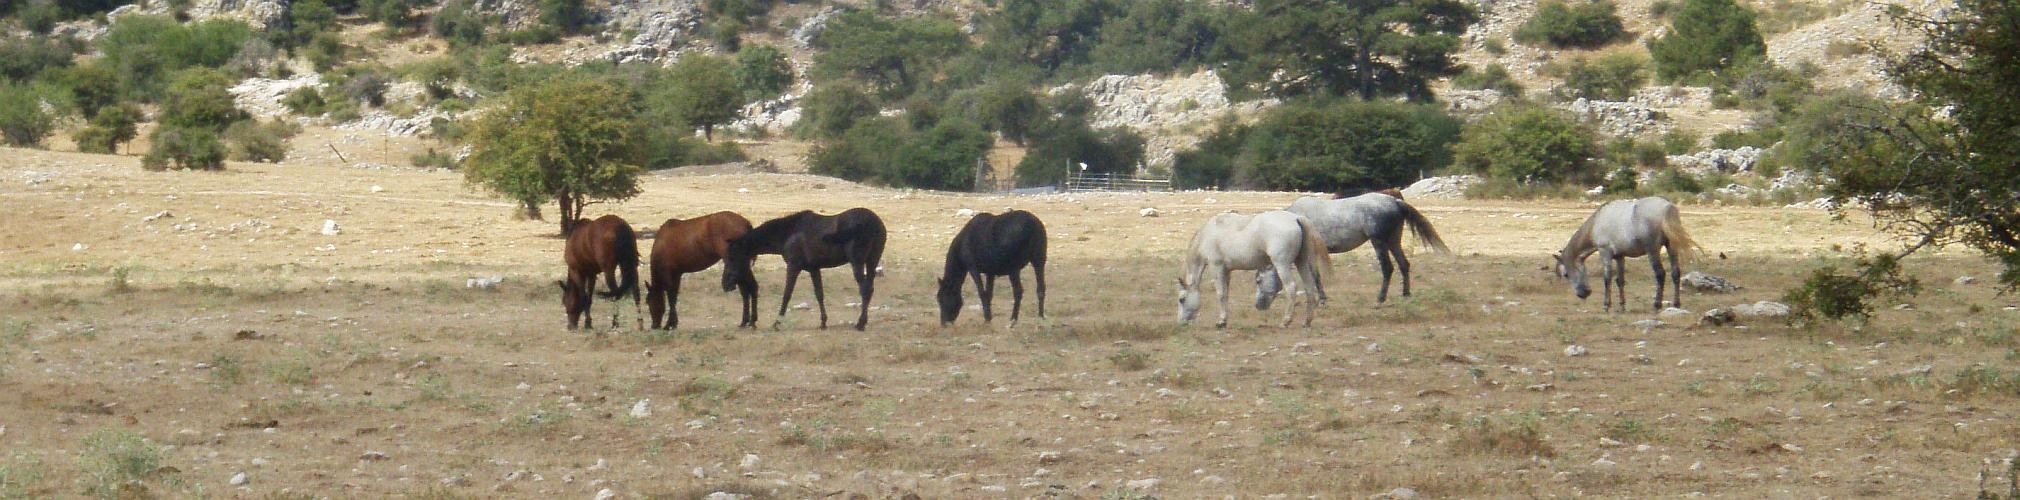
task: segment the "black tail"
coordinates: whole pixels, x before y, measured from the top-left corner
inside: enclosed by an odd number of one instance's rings
[[[872,217],[858,219],[838,221],[835,231],[820,238],[823,242],[833,245],[841,245],[862,237],[883,233],[884,229],[880,219]]]
[[[636,234],[627,224],[617,230],[614,250],[618,268],[622,275],[621,283],[616,281],[617,277],[606,274],[606,280],[610,291],[601,295],[607,299],[618,299],[628,293],[636,300],[638,295],[638,271],[640,260]]]

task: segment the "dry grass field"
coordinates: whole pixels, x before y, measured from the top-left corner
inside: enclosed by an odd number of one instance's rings
[[[606,333],[566,332],[556,290],[561,247],[552,222],[513,220],[509,205],[465,187],[457,173],[238,163],[222,173],[144,173],[133,158],[0,149],[0,497],[160,495],[174,497],[592,497],[697,497],[719,491],[778,498],[1003,497],[1364,497],[1406,487],[1428,497],[1717,495],[1730,497],[1975,496],[1985,472],[2020,447],[2020,377],[2012,300],[1986,284],[1953,284],[1962,274],[1990,278],[1993,267],[1968,253],[1937,253],[1908,262],[1929,289],[1861,325],[1630,326],[1651,316],[1646,262],[1630,264],[1631,312],[1610,315],[1573,297],[1541,264],[1592,208],[1583,204],[1418,200],[1457,253],[1415,255],[1415,296],[1375,307],[1373,260],[1365,249],[1336,257],[1331,302],[1313,328],[1270,328],[1278,314],[1244,307],[1253,285],[1239,279],[1230,329],[1174,324],[1178,248],[1210,213],[1283,207],[1292,193],[1202,193],[1006,197],[893,191],[798,175],[650,176],[640,198],[591,210],[621,214],[639,227],[727,208],[760,220],[800,209],[876,208],[893,230],[869,330],[815,329],[814,310],[791,310],[781,330],[734,330],[735,298],[715,287],[715,269],[687,281],[682,331],[644,332],[627,327]],[[1775,299],[1809,271],[1861,247],[1892,248],[1866,221],[1815,211],[1685,205],[1685,222],[1710,255],[1686,266],[1735,280],[1739,293],[1684,295],[1690,310]],[[973,310],[951,329],[936,324],[931,287],[959,208],[989,210],[1027,208],[1047,220],[1052,236],[1049,318],[985,326]],[[781,264],[760,264],[762,325],[776,317]],[[837,325],[853,317],[854,283],[829,279],[829,305]],[[467,278],[502,276],[496,289],[466,288]],[[597,303],[599,325],[613,305]]]

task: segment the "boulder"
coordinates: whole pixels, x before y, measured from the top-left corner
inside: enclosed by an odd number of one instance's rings
[[[1468,188],[1482,181],[1478,175],[1462,175],[1426,178],[1411,184],[1401,191],[1406,199],[1463,199]]]
[[[1696,271],[1691,271],[1680,278],[1680,284],[1701,292],[1720,293],[1729,293],[1737,291],[1740,287],[1721,277]]]
[[[1740,317],[1760,317],[1773,318],[1789,316],[1792,312],[1792,308],[1786,304],[1769,301],[1759,301],[1754,303],[1736,305],[1728,308],[1734,314]]]

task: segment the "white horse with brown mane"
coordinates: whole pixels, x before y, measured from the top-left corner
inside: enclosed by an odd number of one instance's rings
[[[1293,296],[1301,289],[1308,289],[1306,326],[1310,325],[1318,304],[1320,285],[1330,266],[1329,255],[1316,227],[1303,216],[1279,210],[1255,215],[1225,213],[1214,216],[1195,235],[1188,246],[1180,278],[1179,321],[1185,324],[1193,319],[1200,308],[1199,285],[1208,269],[1212,268],[1217,279],[1220,312],[1216,327],[1226,327],[1229,307],[1229,279],[1231,271],[1271,269],[1280,276],[1300,276],[1286,291]],[[1296,307],[1286,307],[1282,325],[1288,327],[1294,319]]]
[[[1653,308],[1660,310],[1663,306],[1665,269],[1660,258],[1660,252],[1667,248],[1669,261],[1668,278],[1676,293],[1672,305],[1681,306],[1679,255],[1690,252],[1698,246],[1682,226],[1678,209],[1668,200],[1657,197],[1629,200],[1619,200],[1603,204],[1573,235],[1562,250],[1553,256],[1557,275],[1572,283],[1574,293],[1581,299],[1588,297],[1591,289],[1587,286],[1585,259],[1598,252],[1604,268],[1605,309],[1611,312],[1614,289],[1618,289],[1622,308],[1627,304],[1624,279],[1625,259],[1649,256],[1656,283]]]

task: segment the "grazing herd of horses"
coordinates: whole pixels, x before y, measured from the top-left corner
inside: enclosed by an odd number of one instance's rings
[[[1255,308],[1267,311],[1276,295],[1304,296],[1307,327],[1327,298],[1323,283],[1330,270],[1330,256],[1372,243],[1383,276],[1376,303],[1386,302],[1392,275],[1401,270],[1403,297],[1411,294],[1410,263],[1402,248],[1404,231],[1414,233],[1421,245],[1440,253],[1451,252],[1428,219],[1392,189],[1351,196],[1297,198],[1288,208],[1255,214],[1223,213],[1209,218],[1187,245],[1179,278],[1178,320],[1190,323],[1201,309],[1200,285],[1208,276],[1215,279],[1220,309],[1216,327],[1226,327],[1232,271],[1257,271]],[[822,270],[847,265],[861,293],[855,329],[865,330],[888,232],[881,218],[868,208],[853,208],[831,216],[804,210],[755,225],[736,213],[724,211],[689,219],[668,219],[654,234],[650,279],[643,285],[654,328],[674,329],[679,324],[677,306],[682,276],[722,264],[722,290],[739,292],[742,304],[739,328],[757,326],[757,281],[750,265],[759,255],[779,255],[786,266],[786,279],[775,329],[782,322],[801,271],[808,273],[823,329],[828,325]],[[1679,210],[1668,200],[1652,197],[1606,203],[1584,222],[1552,260],[1557,274],[1580,300],[1590,296],[1585,261],[1596,252],[1602,260],[1605,310],[1612,312],[1616,288],[1622,309],[1626,308],[1625,259],[1648,256],[1656,278],[1654,309],[1664,308],[1665,277],[1676,292],[1668,304],[1681,306],[1679,258],[1698,247],[1681,225]],[[992,301],[997,277],[1008,277],[1012,290],[1011,325],[1019,320],[1024,293],[1021,271],[1032,269],[1039,318],[1045,318],[1047,234],[1043,222],[1029,211],[1013,210],[1001,214],[979,213],[969,219],[950,244],[936,295],[942,326],[955,322],[962,309],[965,283],[973,282],[985,322],[993,321]],[[593,296],[617,300],[630,293],[637,311],[640,299],[638,238],[629,224],[613,214],[573,224],[564,247],[567,277],[558,283],[571,329],[594,326],[588,315]],[[1281,326],[1290,326],[1296,318],[1295,306],[1285,308]],[[595,294],[597,276],[603,275],[606,291]],[[617,326],[618,314],[613,309],[610,326]],[[1669,266],[1660,262],[1666,250]]]

